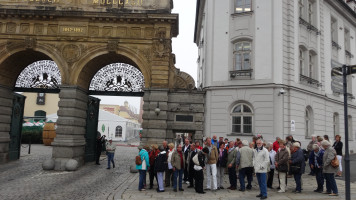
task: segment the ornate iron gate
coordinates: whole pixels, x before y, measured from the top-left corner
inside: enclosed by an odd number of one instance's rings
[[[87,115],[86,126],[86,132],[85,136],[86,140],[85,153],[85,162],[91,162],[95,161],[96,151],[96,144],[97,132],[99,113],[100,99],[89,96],[88,105]]]
[[[11,124],[10,135],[9,154],[9,160],[15,160],[19,159],[20,155],[21,147],[21,135],[23,119],[24,107],[26,97],[22,95],[15,93],[14,92],[13,103],[12,117]]]

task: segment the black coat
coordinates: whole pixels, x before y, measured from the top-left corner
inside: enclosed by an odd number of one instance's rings
[[[200,151],[199,150],[198,155],[199,167],[200,165],[203,169],[205,166],[205,155]]]
[[[193,169],[194,167],[193,157],[197,154],[197,151],[191,151],[190,154],[189,166],[189,170]]]
[[[168,167],[167,160],[167,156],[164,150],[163,152],[159,153],[159,154],[155,159],[154,171],[157,172],[162,172],[166,171]]]
[[[185,158],[187,159],[188,157],[188,155],[190,151],[190,144],[188,147],[186,151],[184,152],[185,148],[185,145],[183,145],[182,148],[182,150],[184,153]]]
[[[224,148],[223,150],[222,157],[220,157],[220,147],[218,150],[218,156],[219,156],[218,158],[217,167],[226,167],[227,165],[227,158],[228,154],[226,149]]]
[[[333,147],[335,150],[337,154],[338,155],[342,156],[342,152],[343,144],[340,140],[340,142],[334,142]]]

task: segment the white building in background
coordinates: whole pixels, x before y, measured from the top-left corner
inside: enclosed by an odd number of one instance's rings
[[[141,125],[138,123],[124,118],[106,111],[100,109],[99,112],[98,130],[102,135],[106,135],[106,139],[111,138],[115,141],[126,141],[130,139],[137,138],[139,137],[139,133],[141,129]]]
[[[134,121],[129,120],[112,113],[99,109],[98,131],[102,134],[100,135],[105,135],[107,140],[108,139],[110,138],[114,141],[126,141],[134,138],[138,138],[139,137],[139,133],[141,129],[141,125],[138,123]],[[46,116],[47,120],[45,121],[49,121],[56,122],[58,118],[58,117],[56,113],[49,115]]]
[[[276,136],[284,138],[291,133],[305,148],[311,135],[321,135],[328,134],[331,139],[336,134],[340,134],[344,140],[344,125],[343,96],[338,93],[338,83],[332,83],[331,73],[332,63],[356,64],[356,24],[355,1],[338,0],[197,0],[197,7],[195,33],[194,39],[199,49],[198,68],[198,86],[206,91],[204,136],[209,136],[214,134],[232,139],[238,138],[251,140],[252,135],[261,134],[269,141],[274,141]],[[351,150],[356,151],[356,102],[354,97],[356,93],[356,74],[348,77],[349,108],[349,130]]]

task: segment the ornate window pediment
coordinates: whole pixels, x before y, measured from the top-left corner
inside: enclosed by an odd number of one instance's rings
[[[41,60],[43,61],[38,61],[33,63],[24,69],[20,74],[17,79],[15,87],[18,88],[25,88],[48,89],[58,89],[61,84],[61,74],[58,67],[54,61],[48,60]]]
[[[91,81],[90,85],[89,90],[94,91],[101,91],[122,92],[143,92],[144,86],[145,86],[143,74],[135,67],[128,64],[122,63],[114,63],[104,67],[97,72]]]

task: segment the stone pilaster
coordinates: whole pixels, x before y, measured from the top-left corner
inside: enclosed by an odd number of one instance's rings
[[[10,128],[12,111],[13,93],[11,89],[1,86],[0,87],[0,163],[3,163],[8,161],[9,144],[10,140],[10,134],[9,136]]]
[[[84,164],[85,148],[85,137],[86,116],[88,97],[87,92],[75,86],[62,86],[59,95],[60,100],[58,104],[59,105],[57,125],[56,133],[57,135],[52,144],[53,148],[52,157],[55,162],[55,170],[65,170],[66,163],[71,159],[78,161],[78,165],[80,166]]]
[[[143,130],[142,137],[142,144],[161,144],[163,140],[167,138],[167,125],[168,93],[168,89],[147,89],[144,94],[143,117],[143,121],[142,126]],[[158,114],[155,111],[157,107],[161,110]]]

